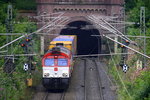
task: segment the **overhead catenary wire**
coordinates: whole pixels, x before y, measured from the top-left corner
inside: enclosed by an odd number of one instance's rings
[[[102,26],[102,28],[108,30],[108,27],[107,27],[103,25],[98,23],[98,20],[92,17],[93,16],[88,16],[87,19],[90,20],[93,24],[97,24],[95,25],[99,30]],[[109,28],[109,31],[113,33],[115,32],[113,29]]]
[[[35,18],[39,19],[41,17],[50,16],[51,19],[52,17],[52,16],[56,15],[60,15],[64,13],[65,12],[54,12],[56,13],[44,14],[44,13],[37,16],[33,16],[33,18]]]
[[[18,47],[16,45],[15,48],[14,47],[11,53],[11,55],[13,55],[13,54]],[[8,61],[10,59],[7,59],[2,66],[3,68],[4,66]],[[19,42],[21,41],[20,39]],[[13,57],[14,57],[14,56],[10,56]]]
[[[20,58],[21,63],[20,61],[18,65],[21,65],[26,59],[24,56],[21,60]],[[5,76],[7,77],[13,73],[11,72],[14,72],[15,71],[17,67],[16,67],[10,72],[12,73],[9,73]],[[0,82],[0,84],[5,84],[6,82],[3,78]],[[35,54],[35,55],[40,58],[40,62],[42,58],[41,59],[40,55]],[[13,54],[13,52],[19,47],[16,46],[13,51],[12,54]],[[18,79],[23,79],[25,77],[20,77],[22,78],[15,78]],[[27,56],[29,55],[27,54],[22,54],[22,55]],[[4,64],[1,66],[5,66],[3,65],[9,60],[6,60]],[[16,55],[16,56],[20,56],[20,55]],[[19,42],[21,41],[20,39]],[[15,55],[11,55],[13,56]],[[11,78],[12,80],[12,77]]]
[[[42,31],[40,30],[43,30],[57,24],[56,22],[58,21],[62,21],[60,20],[65,17],[61,17],[61,15],[59,15],[59,16],[55,18],[42,27],[35,33]]]
[[[146,38],[150,39],[150,37],[148,36],[140,36],[128,35],[124,35],[128,37],[139,38]],[[117,36],[115,35],[105,35],[111,37]],[[104,36],[102,35],[90,35],[93,36]]]
[[[5,47],[17,41],[20,39],[24,37],[29,36],[37,33],[53,25],[54,25],[58,23],[55,23],[55,21],[59,21],[61,19],[61,16],[65,13],[61,13],[60,15],[53,19],[52,21],[51,21],[48,24],[44,25],[44,26],[37,30],[38,30],[29,34],[26,34],[19,37],[15,39],[12,41],[0,47],[0,49],[3,49]],[[54,23],[55,23],[55,24]]]
[[[67,18],[64,19],[60,20],[57,24],[64,24],[70,20]],[[54,28],[52,28],[54,27],[50,28],[49,29],[46,33],[47,33],[54,29],[56,27],[58,26],[56,25],[55,24]]]
[[[125,38],[121,35],[117,34],[117,32],[113,29],[107,26],[102,24],[96,19],[91,16],[88,16],[88,19],[93,23],[98,25],[96,27],[99,29],[103,28],[104,29],[105,29],[114,34],[117,36],[118,36],[123,39],[126,40],[126,38]]]
[[[7,74],[7,78],[11,73],[12,75],[12,72],[14,72],[16,68],[16,66],[11,72]],[[16,46],[11,53],[11,56],[14,52],[18,47]],[[7,59],[2,66],[3,68],[6,63],[7,63],[8,59]],[[24,58],[21,60],[23,63],[23,59],[27,59],[25,58]],[[19,66],[21,62],[18,64]],[[20,39],[19,43],[21,41]],[[1,83],[3,80],[0,82]],[[12,55],[12,57],[13,57],[13,56]]]
[[[115,55],[113,56],[118,55],[133,55],[135,53],[117,53],[105,54],[90,54],[90,53],[87,55],[75,55],[73,56],[74,58],[79,57],[88,57],[101,56],[110,56]]]
[[[101,19],[103,21],[112,28],[122,36],[124,37],[131,42],[133,41],[127,37],[121,32],[109,23],[105,20]]]
[[[134,42],[127,37],[114,27],[107,22],[106,20],[102,19],[98,19],[96,16],[92,15],[87,17],[91,22],[92,20],[92,23],[94,23],[98,25],[99,25],[99,29],[101,27],[109,31],[117,36],[121,37],[122,39],[130,41],[132,43],[136,43]],[[105,25],[104,25],[100,23],[104,23],[103,22],[107,24]],[[106,27],[106,25],[107,25],[107,26]],[[119,33],[119,34],[118,35],[118,33]]]
[[[132,98],[131,95],[127,89],[121,77],[121,75],[120,75],[118,70],[116,66],[117,66],[116,62],[115,61],[111,55],[111,60],[112,60],[115,68],[117,72],[117,74],[125,90],[130,98],[131,99]],[[109,43],[108,39],[107,41],[108,45],[108,48],[110,52],[110,54],[112,54]]]
[[[11,74],[12,74],[12,71],[13,73],[16,69],[16,67],[11,71],[11,73],[7,74],[7,76],[5,77],[7,77]],[[24,63],[22,62],[27,58],[23,58],[19,61],[23,61],[19,63],[18,65],[20,65],[22,63]],[[3,83],[7,83],[3,81],[6,81],[4,79],[0,81],[1,85]]]
[[[23,35],[12,41],[5,45],[1,47],[0,48],[1,49],[19,40],[24,37],[29,36],[38,32],[39,32],[44,29],[47,28],[46,25],[45,26],[38,30],[29,34],[27,34]],[[6,75],[8,76],[17,68],[15,68],[11,71],[12,72]],[[15,50],[16,50],[17,46],[16,47],[15,49],[14,47],[12,54],[10,55],[14,56],[12,55]],[[9,59],[7,59],[2,66],[4,66],[8,60]],[[19,63],[21,63],[24,61],[22,60],[23,61]],[[24,59],[25,59],[25,58],[24,57]]]
[[[14,56],[14,57],[17,56],[23,56],[21,55],[26,56],[30,56],[30,54],[26,54],[18,55],[20,54],[14,55],[13,55],[14,51],[19,47],[16,46],[13,50],[12,54],[7,56]],[[20,61],[22,62],[18,62],[20,63],[17,65],[21,65],[26,59],[24,56]],[[14,72],[15,71],[17,67],[15,67],[11,72],[10,74],[9,72],[6,76],[7,77],[11,74],[12,74],[13,71]],[[4,79],[0,81],[0,83],[5,83],[3,84],[7,83],[3,81],[6,81]],[[40,55],[35,54],[35,55],[40,58],[40,62],[42,58],[41,59]],[[4,65],[8,60],[4,61],[6,62],[2,65],[3,68]],[[21,79],[25,77],[19,77],[21,78],[15,78],[17,79]],[[20,42],[22,40],[17,41]],[[10,77],[11,79],[13,78],[11,77]],[[31,55],[32,55],[32,54],[31,53]]]
[[[100,25],[99,19],[96,19],[98,18],[93,15],[90,16],[87,17],[87,18],[94,23],[100,26],[101,27],[102,27],[113,33],[118,36],[125,40],[128,40],[128,37],[127,37],[115,28],[106,21],[102,19],[100,20],[106,22],[108,24],[108,28],[105,24],[105,26],[101,24]],[[122,45],[135,52],[148,58],[150,58],[150,57],[132,48],[128,46],[124,45],[124,44],[112,39],[112,38],[109,37],[103,34],[103,36],[104,36],[109,39],[117,43]],[[134,44],[136,43],[132,41],[131,41],[130,42]],[[120,34],[117,34],[118,31]],[[112,30],[112,28],[113,28],[113,29]],[[124,38],[124,36],[125,36],[125,37]]]
[[[109,39],[109,40],[113,40],[112,41],[124,46],[129,49],[145,57],[150,59],[150,56],[144,54],[128,46],[127,46],[124,44],[113,39],[103,34],[103,36]]]
[[[33,53],[35,54],[17,54],[5,55],[0,55],[0,57],[10,57],[23,56],[36,56],[38,54]]]

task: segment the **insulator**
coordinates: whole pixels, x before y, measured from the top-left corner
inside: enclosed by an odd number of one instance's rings
[[[126,46],[122,45],[120,46],[123,48]]]
[[[29,42],[31,40],[27,38],[26,41],[27,42]]]
[[[126,39],[126,43],[129,43],[128,39],[127,41]]]
[[[124,43],[128,46],[130,43],[127,39],[125,42],[127,43]]]

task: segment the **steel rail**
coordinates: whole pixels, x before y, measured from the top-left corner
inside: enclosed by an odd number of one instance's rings
[[[86,59],[82,59],[84,60],[84,100],[87,100],[87,95],[86,97],[87,91],[86,86],[87,88],[86,81],[86,72],[87,60]]]
[[[64,100],[66,93],[66,91],[64,91],[61,95],[61,96],[60,100]]]
[[[48,97],[49,93],[47,91],[46,94],[43,98],[42,100],[48,100]]]
[[[104,98],[102,88],[102,82],[100,78],[100,74],[98,68],[98,66],[96,62],[96,59],[94,57],[93,61],[95,65],[96,72],[98,76],[97,79],[99,87],[100,97],[101,99],[99,100],[104,100]]]

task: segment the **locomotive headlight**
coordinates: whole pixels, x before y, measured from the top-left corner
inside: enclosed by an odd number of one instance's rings
[[[67,77],[68,75],[68,73],[63,73],[62,75],[63,77]]]
[[[48,73],[44,73],[44,76],[47,77],[51,74]]]

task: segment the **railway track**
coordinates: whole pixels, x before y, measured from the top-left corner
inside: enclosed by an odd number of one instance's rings
[[[66,91],[58,92],[57,91],[51,92],[46,91],[36,94],[37,98],[33,100],[116,100],[111,98],[112,97],[108,92],[106,84],[104,89],[103,86],[107,83],[103,81],[107,79],[104,79],[100,68],[100,63],[97,63],[97,58],[80,58],[82,59],[78,59],[78,63],[76,63],[72,77],[70,81],[70,83],[68,89]],[[108,99],[105,98],[109,97],[108,98]],[[109,84],[108,86],[110,86]]]
[[[100,73],[99,72],[97,63],[96,59],[93,59],[93,61],[95,65],[94,65],[96,69],[97,74],[99,77],[97,77],[97,82],[98,80],[100,94],[101,100],[105,100],[104,99],[102,88],[102,82],[100,78]]]
[[[45,93],[45,95],[42,100],[47,100],[48,98],[49,93],[47,93],[49,92]]]
[[[87,92],[86,88],[87,84],[86,86],[86,71],[87,61],[88,60],[84,59],[84,100],[87,100],[87,96],[86,95],[87,93],[86,90]]]
[[[66,91],[65,93],[65,91],[61,93],[55,93],[49,92],[45,93],[45,95],[42,100],[64,100],[65,98]]]
[[[102,86],[100,76],[98,69],[97,63],[96,62],[96,58],[87,58],[89,59],[84,59],[84,100],[104,100],[102,89]]]

